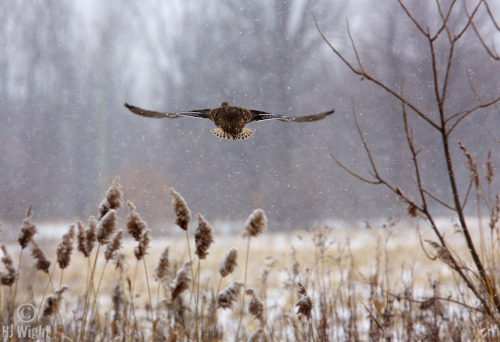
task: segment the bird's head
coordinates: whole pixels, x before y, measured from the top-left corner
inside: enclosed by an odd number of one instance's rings
[[[226,108],[229,107],[229,106],[228,102],[222,102],[221,106],[222,108]]]

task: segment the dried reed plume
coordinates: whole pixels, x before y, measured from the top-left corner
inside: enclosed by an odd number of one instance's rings
[[[487,156],[486,167],[486,171],[487,169],[486,175],[485,177],[489,185],[491,185],[494,179],[495,172],[495,168],[492,162],[491,157],[492,152],[490,149]]]
[[[155,271],[155,277],[157,281],[166,281],[167,279],[170,266],[170,263],[168,258],[169,254],[169,247],[166,247],[162,253],[157,267]]]
[[[68,232],[64,234],[61,241],[57,247],[57,263],[61,269],[65,269],[69,265],[72,251],[73,249],[73,240],[75,236],[74,225],[71,225]]]
[[[17,275],[16,269],[14,266],[13,261],[10,255],[7,250],[5,245],[3,241],[0,241],[0,247],[3,253],[1,260],[5,267],[7,271],[6,273],[2,272],[1,274],[0,272],[0,281],[2,285],[10,286],[15,282]]]
[[[187,260],[183,265],[177,272],[176,276],[170,285],[172,302],[183,292],[189,288],[192,280],[191,275],[191,266],[192,262]]]
[[[123,230],[120,229],[115,233],[111,239],[111,243],[108,244],[104,253],[105,260],[108,261],[112,259],[114,255],[122,246]]]
[[[256,296],[255,291],[252,289],[246,289],[246,294],[251,296],[251,299],[249,303],[248,308],[249,312],[258,320],[263,323],[264,323],[264,306],[262,300]]]
[[[90,216],[88,223],[88,227],[86,230],[81,221],[77,220],[77,248],[85,257],[89,257],[94,247],[97,238],[96,233],[97,222],[94,216]]]
[[[420,213],[419,209],[416,205],[412,203],[408,203],[408,204],[405,209],[405,212],[409,217],[414,218],[418,218]]]
[[[264,329],[262,328],[260,328],[258,329],[250,335],[247,341],[248,342],[257,342],[262,340],[264,333]]]
[[[428,243],[434,247],[437,253],[436,257],[440,259],[452,268],[455,267],[455,263],[453,258],[448,248],[433,241],[429,240],[424,240]]]
[[[306,290],[303,284],[299,282],[297,284],[298,289],[297,290],[299,297],[306,296],[307,294]]]
[[[126,224],[128,233],[137,241],[140,242],[143,231],[148,228],[147,223],[141,219],[140,215],[135,211],[136,207],[131,201],[127,201],[127,205],[129,210],[129,214],[127,216],[127,222]]]
[[[261,209],[256,209],[248,218],[245,224],[244,238],[248,238],[255,237],[263,233],[267,226],[267,219],[263,210]]]
[[[198,220],[198,227],[195,233],[195,240],[196,248],[195,255],[196,253],[201,260],[205,259],[208,254],[208,250],[210,246],[214,241],[213,234],[213,230],[209,223],[205,219],[201,214],[197,214]]]
[[[33,216],[32,207],[32,203],[30,203],[29,208],[28,206],[26,217],[23,221],[23,226],[22,224],[21,230],[18,236],[18,241],[22,249],[25,249],[34,236],[37,232],[36,226],[31,222],[32,214]]]
[[[183,197],[177,192],[172,188],[170,188],[170,192],[173,197],[173,202],[172,200],[174,212],[176,216],[176,220],[175,223],[183,230],[187,231],[189,222],[191,217],[191,213]]]
[[[465,158],[466,156],[466,161],[464,162],[464,166],[471,174],[470,176],[474,183],[477,188],[479,185],[479,174],[478,170],[477,165],[472,156],[465,146],[459,141],[458,144],[459,144],[459,148],[463,151]]]
[[[49,268],[51,264],[51,261],[47,258],[45,254],[38,245],[35,240],[31,240],[32,249],[31,250],[32,257],[36,260],[35,269],[38,270],[42,271],[48,274],[49,272]]]
[[[62,294],[69,288],[66,286],[62,286],[56,290],[53,295],[48,296],[46,299],[42,315],[44,317],[49,317],[53,315],[58,309],[58,305],[60,301]]]
[[[78,220],[77,223],[77,235],[76,233],[77,241],[77,250],[79,251],[87,257],[90,256],[87,254],[86,245],[86,234],[85,228],[80,220]]]
[[[134,253],[135,255],[137,260],[141,260],[144,256],[145,255],[148,248],[149,247],[150,239],[149,235],[151,231],[150,229],[146,229],[146,230],[142,232],[138,246],[134,249]]]
[[[222,277],[225,277],[234,271],[234,270],[238,265],[237,261],[238,253],[236,248],[231,248],[226,254],[219,264],[219,272]]]
[[[122,195],[121,186],[119,183],[120,177],[116,176],[113,180],[112,185],[108,189],[104,199],[103,199],[99,205],[99,214],[98,219],[101,220],[110,210],[114,209],[118,209],[122,207]]]
[[[97,240],[96,229],[97,231],[97,222],[95,217],[94,216],[90,216],[88,222],[88,226],[85,235],[86,248],[88,255],[87,254],[88,257],[91,253]]]
[[[307,318],[310,319],[313,305],[312,300],[307,294],[307,292],[303,284],[299,282],[297,285],[298,287],[298,293],[301,298],[294,306],[298,307],[297,314]]]
[[[116,212],[114,209],[110,209],[100,220],[96,228],[97,232],[97,241],[102,245],[109,243],[109,238],[114,232],[116,228],[116,220],[117,222]]]
[[[294,306],[298,307],[297,314],[298,315],[311,319],[311,314],[313,305],[312,300],[309,296],[305,296],[299,300]]]
[[[233,304],[239,295],[241,291],[244,286],[244,283],[240,281],[234,281],[220,292],[217,298],[217,307],[225,309],[232,309]]]

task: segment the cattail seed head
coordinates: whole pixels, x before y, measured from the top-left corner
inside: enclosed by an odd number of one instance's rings
[[[188,229],[188,225],[191,217],[191,211],[187,206],[186,202],[183,197],[172,188],[170,188],[170,192],[173,197],[173,202],[172,200],[174,212],[176,216],[176,220],[175,222],[181,229],[185,231]]]
[[[191,261],[187,261],[177,272],[176,277],[170,285],[172,302],[183,292],[189,288],[192,280],[191,275]]]
[[[127,222],[126,224],[128,233],[137,241],[141,241],[142,232],[149,227],[146,222],[142,220],[139,214],[135,210],[135,205],[131,201],[127,201],[127,205],[129,210],[129,214],[127,216]]]
[[[36,226],[31,222],[32,214],[33,216],[32,207],[32,203],[30,203],[30,204],[27,211],[26,217],[23,221],[23,226],[22,224],[21,230],[18,237],[18,241],[22,249],[26,248],[33,237],[37,232]]]
[[[204,218],[201,214],[198,214],[198,227],[195,233],[195,240],[196,248],[195,255],[196,253],[201,260],[205,259],[208,254],[208,250],[210,246],[214,241],[212,228],[208,222]]]
[[[105,251],[104,256],[106,261],[108,261],[112,259],[116,251],[118,251],[122,246],[123,230],[120,229],[115,233],[111,239],[111,243],[108,244]]]
[[[117,222],[116,212],[114,209],[110,209],[100,220],[96,228],[97,232],[97,241],[102,245],[109,243],[109,238],[114,232],[116,228],[116,220]]]
[[[239,295],[241,291],[244,286],[244,283],[240,281],[234,281],[220,292],[217,298],[217,307],[225,309],[231,309],[235,301]]]
[[[162,253],[157,267],[155,271],[155,276],[157,281],[166,281],[168,275],[170,264],[168,257],[169,255],[169,247],[166,247]]]
[[[60,268],[63,269],[69,265],[70,261],[71,254],[73,249],[73,241],[75,234],[74,230],[75,226],[71,225],[68,232],[64,234],[61,241],[57,247],[57,262]]]
[[[121,186],[119,183],[120,177],[116,176],[113,180],[112,185],[108,189],[104,199],[100,203],[98,208],[99,212],[99,216],[98,217],[100,221],[110,210],[114,209],[118,209],[122,207],[122,195]]]
[[[246,238],[256,237],[264,232],[267,226],[267,217],[262,209],[256,209],[248,218],[245,224],[245,230],[242,236]]]
[[[32,249],[31,250],[32,257],[36,260],[35,269],[38,270],[42,271],[48,274],[49,272],[49,268],[51,264],[51,261],[47,258],[45,254],[38,245],[35,240],[31,240]]]
[[[234,270],[237,266],[238,265],[237,260],[238,253],[236,248],[231,248],[227,253],[224,258],[220,261],[219,266],[219,272],[222,277],[225,277],[234,271]]]

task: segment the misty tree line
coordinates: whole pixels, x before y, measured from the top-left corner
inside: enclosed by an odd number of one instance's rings
[[[0,39],[5,47],[0,53],[0,171],[0,219],[20,221],[30,200],[39,219],[84,217],[93,213],[99,196],[115,175],[120,175],[128,197],[134,201],[146,219],[159,224],[170,218],[168,188],[173,185],[197,211],[207,213],[207,219],[241,219],[257,207],[263,207],[276,228],[303,225],[330,218],[388,216],[401,212],[398,203],[390,196],[381,198],[374,189],[351,178],[330,159],[330,151],[359,172],[366,172],[367,166],[352,118],[353,106],[378,159],[396,183],[413,182],[400,117],[400,103],[351,74],[329,50],[314,27],[313,13],[325,34],[349,55],[350,51],[347,22],[364,64],[395,89],[401,89],[421,107],[429,108],[431,72],[426,47],[395,1],[374,2],[364,1],[256,1],[242,5],[232,1],[214,1],[201,5],[177,0],[133,2],[60,2],[19,0],[5,3],[0,14]],[[253,138],[245,141],[220,141],[210,133],[212,122],[192,119],[156,120],[135,117],[123,108],[124,102],[155,110],[176,111],[218,107],[223,100],[244,107],[293,115],[309,114],[335,108],[336,114],[321,122],[305,125],[277,122],[256,123]],[[456,54],[455,72],[449,82],[453,93],[449,105],[467,108],[471,102],[469,78],[479,89],[500,93],[500,63],[483,53],[483,48],[470,29],[468,41]],[[468,119],[467,127],[456,132],[456,141],[460,140],[484,160],[489,148],[498,148],[492,138],[499,138],[500,116],[494,108]],[[422,166],[436,169],[434,176],[426,181],[438,190],[446,175],[432,148],[439,136],[415,129],[415,139],[429,147],[423,153]],[[414,10],[432,26],[439,13],[434,2],[426,2]],[[499,32],[478,13],[477,25],[487,40],[499,43]],[[454,154],[461,154],[457,146],[453,146]]]

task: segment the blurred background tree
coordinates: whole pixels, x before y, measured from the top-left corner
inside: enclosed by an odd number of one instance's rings
[[[394,215],[402,208],[391,196],[381,197],[374,189],[347,176],[329,159],[328,146],[334,147],[336,156],[359,171],[367,168],[351,117],[351,100],[355,100],[358,113],[366,119],[363,126],[372,128],[365,135],[393,180],[399,182],[410,174],[408,155],[403,152],[405,138],[400,119],[400,105],[382,91],[375,91],[350,73],[331,53],[316,30],[311,14],[315,15],[325,34],[341,47],[350,44],[345,34],[346,17],[367,66],[388,84],[396,86],[405,78],[405,93],[410,97],[425,90],[432,75],[429,70],[419,69],[423,58],[428,57],[412,37],[417,36],[412,23],[404,16],[396,1],[288,1],[272,2],[261,0],[248,3],[225,0],[208,2],[202,5],[178,0],[133,2],[99,1],[52,2],[19,0],[4,3],[0,12],[0,38],[4,46],[0,53],[0,221],[19,221],[31,200],[39,220],[70,219],[93,214],[99,197],[114,176],[119,174],[130,198],[152,224],[170,221],[168,187],[173,186],[184,195],[194,210],[207,213],[207,220],[229,220],[243,217],[257,206],[263,206],[275,229],[312,224],[319,220]],[[147,120],[131,115],[122,105],[127,102],[152,109],[174,111],[218,107],[222,101],[245,107],[296,115],[307,114],[335,108],[337,113],[323,122],[306,125],[297,125],[274,122],[253,125],[257,133],[248,141],[220,141],[210,133],[211,123],[203,120]],[[476,87],[498,93],[500,88],[500,65],[474,53],[482,48],[472,30],[456,61],[473,67],[468,70]],[[466,146],[485,155],[494,142],[484,131],[498,132],[500,125],[498,109],[492,108],[467,122]],[[461,79],[450,79],[451,103],[466,106],[476,100],[460,95],[470,86]],[[439,190],[446,176],[444,165],[435,165],[433,154],[422,155],[422,165],[437,167],[431,182]],[[492,25],[477,25],[487,43],[500,44],[500,34]],[[436,12],[428,6],[419,6],[418,15],[432,27]],[[414,137],[433,143],[434,136],[419,136],[417,123]],[[484,7],[478,15],[478,21],[487,14]],[[492,4],[492,11],[499,14],[498,4]]]

